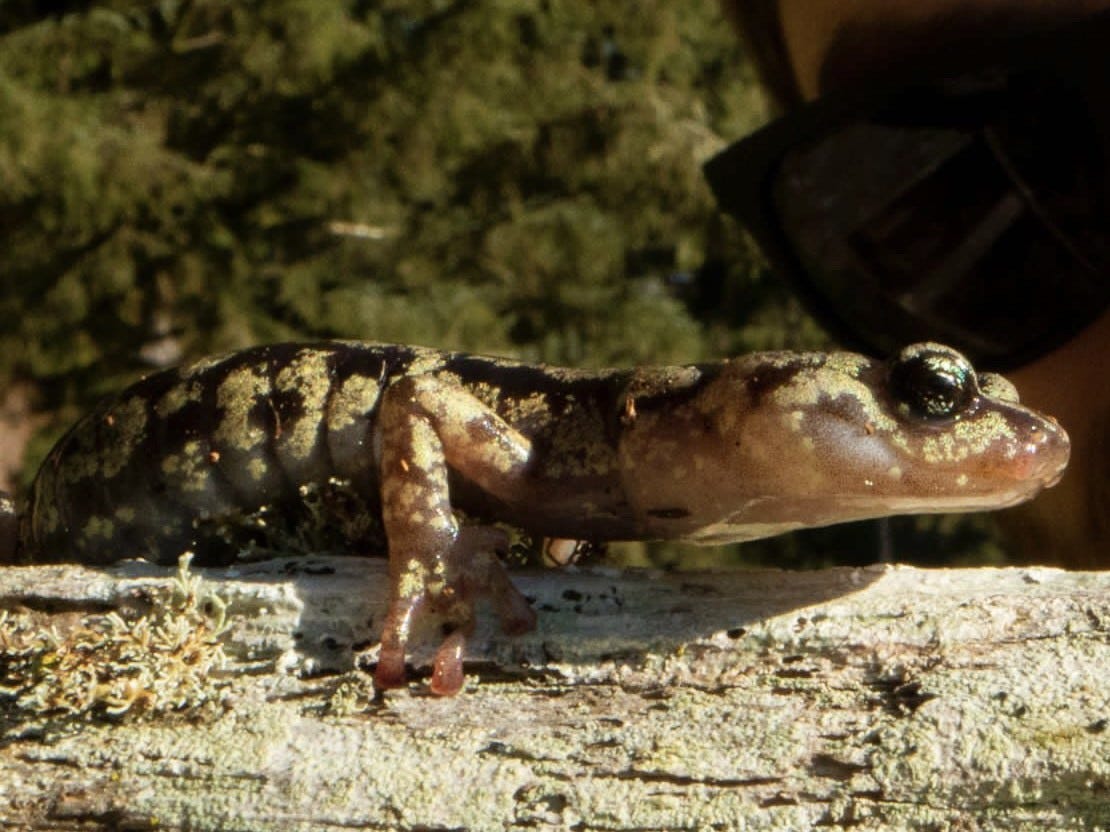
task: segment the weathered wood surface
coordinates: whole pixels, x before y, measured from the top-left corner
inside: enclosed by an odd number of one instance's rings
[[[350,667],[352,646],[369,643],[382,610],[384,563],[357,559],[316,560],[299,572],[273,563],[206,575],[206,586],[228,602],[227,664],[213,679],[218,707],[193,716],[37,718],[8,707],[0,747],[0,828],[81,829],[577,829],[1110,830],[1110,573],[1069,573],[1048,569],[922,571],[908,568],[837,569],[810,573],[757,572],[674,574],[557,571],[519,576],[518,583],[542,611],[536,633],[507,639],[486,619],[473,642],[470,683],[462,695],[445,701],[422,694],[420,684],[373,699],[365,671],[299,677],[296,670]],[[71,567],[0,569],[0,606],[30,608],[40,622],[70,627],[81,611],[135,606],[152,584],[167,584],[166,573],[132,565],[104,573]]]

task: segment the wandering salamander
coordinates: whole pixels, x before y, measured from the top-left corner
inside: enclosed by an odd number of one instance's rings
[[[463,682],[461,657],[478,597],[489,598],[508,632],[532,628],[536,617],[496,557],[509,546],[504,526],[563,541],[672,540],[709,544],[758,538],[794,529],[895,514],[992,509],[1025,501],[1060,478],[1070,453],[1067,436],[1055,421],[1020,405],[1013,387],[998,375],[976,374],[962,355],[938,344],[913,344],[888,363],[849,353],[760,352],[717,363],[622,370],[582,371],[415,347],[359,342],[330,342],[261,346],[151,375],[95,408],[57,443],[38,473],[19,521],[9,499],[0,511],[0,559],[22,563],[67,560],[101,564],[132,556],[171,564],[188,549],[200,564],[231,563],[244,551],[261,550],[274,526],[319,516],[357,552],[390,554],[391,597],[375,679],[382,688],[404,684],[406,646],[415,625],[427,615],[455,625],[437,652],[431,686],[436,693],[454,694]]]

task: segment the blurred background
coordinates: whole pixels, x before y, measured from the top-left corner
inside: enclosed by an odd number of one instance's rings
[[[269,341],[334,337],[407,342],[577,366],[695,362],[757,349],[824,347],[828,341],[765,267],[744,232],[716,210],[699,169],[707,156],[766,121],[766,111],[743,51],[713,0],[288,0],[162,0],[158,2],[5,0],[0,5],[0,488],[24,490],[53,441],[95,400],[149,372],[198,356]],[[1001,557],[984,519],[919,518],[817,531],[720,550],[619,545],[612,554],[622,562],[688,566],[725,563],[807,566],[875,561],[881,538],[899,561],[985,563]]]

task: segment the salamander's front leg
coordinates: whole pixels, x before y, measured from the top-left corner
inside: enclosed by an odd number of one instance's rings
[[[452,512],[447,478],[448,464],[493,494],[506,494],[523,481],[531,449],[529,441],[458,385],[429,376],[403,379],[386,389],[379,412],[381,489],[383,520],[389,543],[392,601],[385,621],[375,683],[382,688],[401,686],[405,680],[404,662],[407,643],[419,619],[426,615],[454,626],[437,653],[431,685],[433,692],[443,695],[455,694],[463,683],[462,660],[466,639],[474,627],[474,600],[488,596],[497,611],[506,632],[522,632],[534,627],[535,615],[524,598],[512,584],[496,554],[509,548],[506,533],[491,526],[459,526]]]

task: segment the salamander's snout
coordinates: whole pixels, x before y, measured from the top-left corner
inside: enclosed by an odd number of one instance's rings
[[[1015,474],[1017,479],[1036,481],[1044,488],[1052,487],[1060,481],[1066,469],[1070,456],[1070,440],[1066,431],[1052,416],[1037,416],[1027,427],[1024,446],[1019,454]]]

